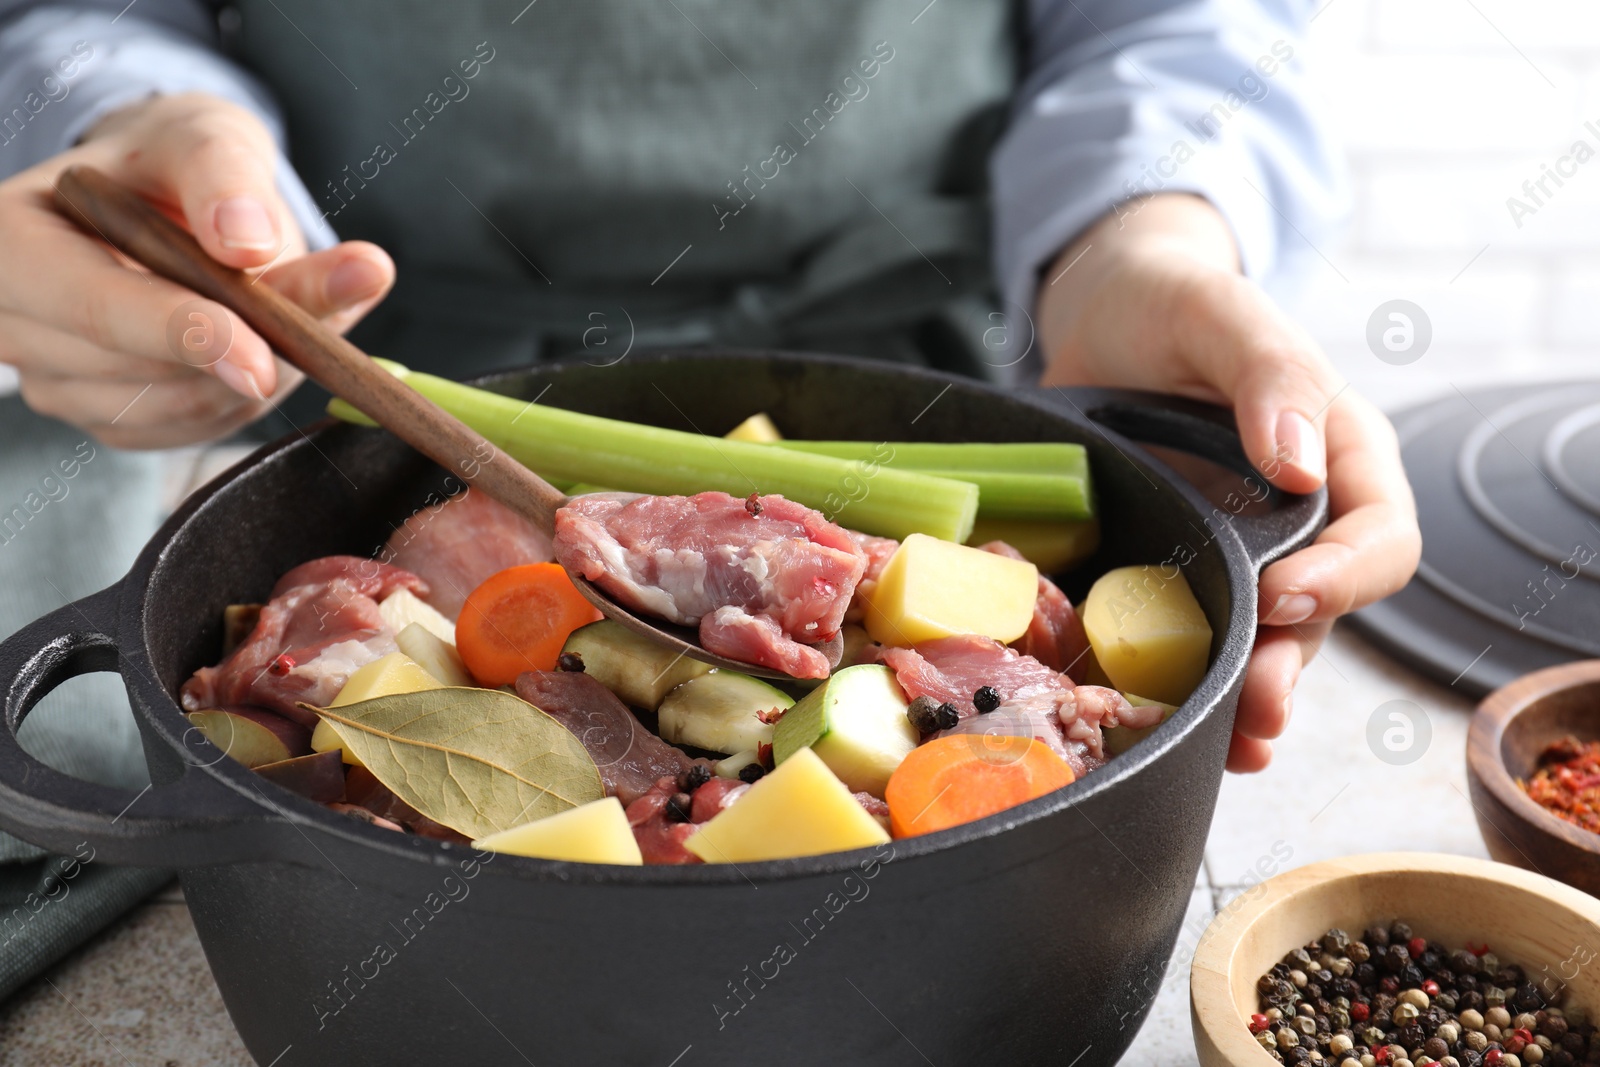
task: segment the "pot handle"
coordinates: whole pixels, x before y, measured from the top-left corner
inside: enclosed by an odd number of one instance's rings
[[[4,721],[0,729],[0,828],[53,853],[83,855],[86,846],[94,859],[112,864],[154,867],[188,867],[263,859],[278,852],[271,840],[290,825],[250,798],[236,793],[188,758],[178,779],[138,791],[92,783],[56,771],[24,751],[16,731],[37,702],[68,678],[95,672],[120,670],[116,623],[121,586],[115,585],[79,601],[69,604],[23,628],[0,645],[0,686],[3,690]]]
[[[1234,527],[1258,570],[1277,559],[1310,543],[1326,524],[1328,512],[1326,487],[1305,495],[1288,494],[1269,485],[1245,455],[1232,412],[1216,405],[1150,391],[1092,387],[1037,389],[1034,394],[1052,406],[1067,406],[1083,419],[1135,441],[1170,447],[1202,457],[1233,471],[1265,490],[1274,510],[1264,515],[1229,514],[1219,507],[1219,515]]]

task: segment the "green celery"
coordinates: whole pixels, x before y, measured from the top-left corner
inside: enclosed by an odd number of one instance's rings
[[[970,482],[856,461],[608,419],[516,399],[379,361],[386,369],[474,429],[506,453],[552,481],[590,483],[650,494],[689,494],[718,490],[734,495],[777,494],[816,509],[842,525],[874,535],[902,538],[916,531],[962,544],[971,533],[980,491]],[[329,413],[352,423],[374,424],[351,405],[336,398],[328,406]]]
[[[893,468],[974,482],[980,489],[979,515],[986,519],[1011,519],[1081,521],[1094,517],[1093,496],[1086,449],[1080,444],[1057,442],[1019,443],[966,443],[815,441],[784,439],[776,447],[868,463],[876,459]]]

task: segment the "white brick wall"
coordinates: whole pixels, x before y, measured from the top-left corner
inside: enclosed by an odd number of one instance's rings
[[[1313,262],[1300,293],[1286,301],[1356,388],[1390,409],[1459,386],[1521,378],[1593,377],[1600,365],[1600,135],[1585,128],[1588,119],[1600,130],[1600,5],[1582,0],[1325,0],[1311,30],[1309,56],[1332,119],[1348,148],[1355,202],[1349,228],[1340,240],[1321,249],[1349,281]],[[1394,298],[1413,300],[1431,317],[1434,335],[1430,350],[1414,365],[1396,367],[1377,361],[1365,344],[1366,320],[1379,304]],[[1507,197],[1527,198],[1521,183],[1537,179],[1581,137],[1597,154],[1570,177],[1517,227],[1506,206]]]

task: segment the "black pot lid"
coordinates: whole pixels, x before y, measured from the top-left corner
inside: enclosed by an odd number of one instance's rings
[[[1417,498],[1424,555],[1416,577],[1399,593],[1352,616],[1352,623],[1383,648],[1432,677],[1478,696],[1533,670],[1576,659],[1600,658],[1600,382],[1567,382],[1461,391],[1394,416],[1406,469]]]

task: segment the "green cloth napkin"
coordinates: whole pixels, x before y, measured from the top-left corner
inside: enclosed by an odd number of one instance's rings
[[[111,584],[124,574],[160,523],[160,459],[153,454],[115,452],[70,426],[33,414],[16,396],[0,397],[0,640],[50,611]],[[42,850],[0,832],[0,999],[6,996],[172,878],[171,872],[111,867],[92,861],[86,849],[75,857],[46,857]],[[137,790],[149,782],[138,736],[120,677],[103,673],[71,680],[44,699],[18,732],[26,749],[56,770],[85,779]]]

